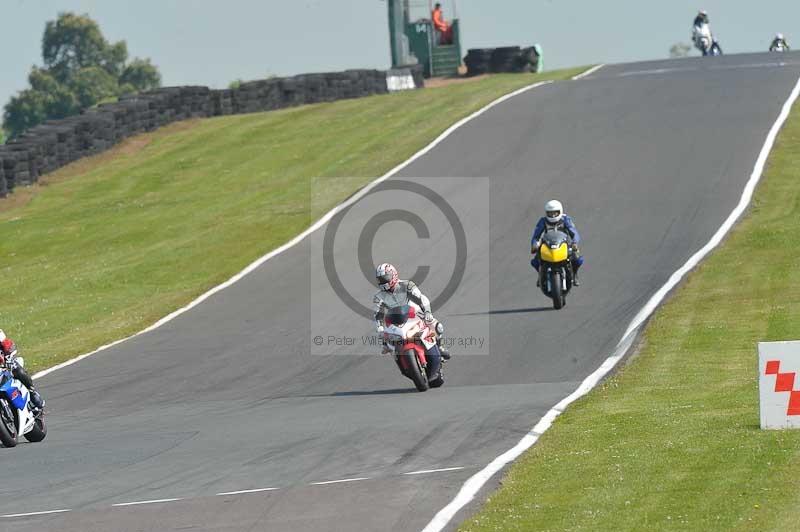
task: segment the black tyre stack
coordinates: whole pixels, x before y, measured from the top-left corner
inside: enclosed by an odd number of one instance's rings
[[[522,48],[517,46],[490,49],[470,49],[464,59],[467,69],[467,76],[474,76],[489,73],[509,73],[536,72],[538,61],[538,55],[534,47]]]
[[[340,72],[311,74],[246,82],[234,89],[214,90],[201,86],[165,87],[146,92],[121,97],[118,102],[103,104],[87,110],[79,115],[38,125],[0,147],[0,197],[4,197],[17,186],[35,183],[41,175],[52,171],[80,158],[102,152],[128,137],[184,119],[267,111],[310,103],[330,102],[347,98],[357,98],[388,92],[386,71],[362,69]],[[421,66],[410,67],[417,88],[424,87]]]
[[[464,62],[467,67],[467,76],[474,76],[486,74],[490,72],[490,63],[494,49],[470,49],[464,59]]]
[[[499,73],[516,72],[517,65],[521,54],[519,46],[515,46],[511,47],[503,47],[495,49],[491,56],[490,63],[490,71],[493,73]]]

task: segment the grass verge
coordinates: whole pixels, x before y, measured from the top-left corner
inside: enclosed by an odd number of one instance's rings
[[[535,75],[501,75],[453,86],[261,113],[183,122],[129,140],[107,153],[78,162],[44,178],[39,185],[18,191],[0,204],[0,274],[3,298],[0,325],[21,344],[30,368],[41,369],[142,329],[241,270],[247,264],[295,236],[311,224],[309,189],[312,177],[362,176],[358,179],[329,180],[329,189],[315,191],[333,207],[360,187],[411,156],[456,121],[502,95],[533,82],[550,79],[567,79],[584,69],[574,69]]]
[[[800,111],[797,105],[779,137],[749,212],[720,248],[692,273],[670,301],[657,311],[647,328],[639,355],[628,365],[565,412],[533,448],[511,467],[498,490],[480,513],[461,524],[461,531],[528,530],[616,531],[627,530],[798,530],[800,483],[796,466],[800,450],[800,432],[760,431],[759,426],[756,342],[797,338],[800,333]]]

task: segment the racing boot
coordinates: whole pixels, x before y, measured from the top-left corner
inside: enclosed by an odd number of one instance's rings
[[[443,342],[440,338],[437,342],[443,363],[447,362],[451,359],[451,355],[449,351],[443,347]]]
[[[444,337],[443,339],[444,328],[441,322],[437,322],[435,328],[437,335],[437,345],[439,349],[443,363],[449,361],[451,357],[451,355],[448,350],[444,348]]]
[[[33,406],[36,413],[41,412],[43,409],[45,404],[43,399],[39,393],[34,389],[30,389],[30,401]]]
[[[572,284],[576,287],[580,286],[580,280],[579,282],[578,272],[580,268],[580,266],[578,265],[574,265],[573,268]]]

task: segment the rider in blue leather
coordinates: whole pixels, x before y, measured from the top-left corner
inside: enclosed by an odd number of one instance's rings
[[[573,220],[570,216],[564,213],[563,206],[561,202],[557,200],[549,200],[545,206],[545,216],[539,219],[535,227],[531,241],[531,251],[534,255],[531,264],[538,272],[540,264],[538,252],[542,234],[547,230],[558,230],[566,233],[571,239],[571,259],[573,267],[573,286],[580,286],[578,278],[578,272],[584,260],[580,253],[578,246],[581,240],[580,236]]]

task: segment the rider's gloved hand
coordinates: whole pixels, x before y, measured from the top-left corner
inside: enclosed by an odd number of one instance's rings
[[[376,328],[376,333],[379,334],[383,334],[384,330],[385,330],[383,325],[377,325]]]
[[[430,323],[433,322],[434,318],[431,312],[430,311],[426,311],[425,314],[424,319],[426,323]]]

